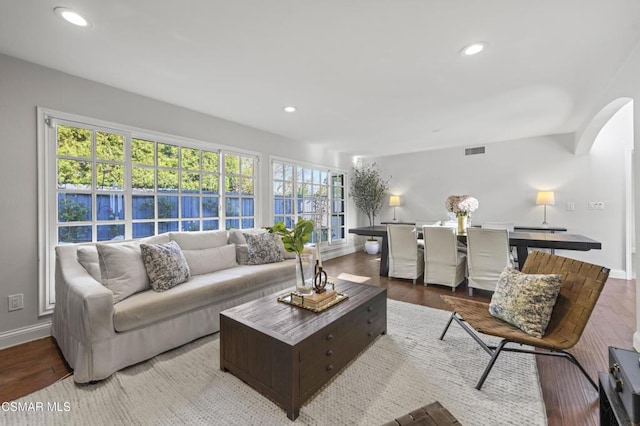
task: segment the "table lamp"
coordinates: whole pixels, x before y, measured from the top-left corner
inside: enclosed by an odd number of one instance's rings
[[[555,201],[554,192],[552,191],[538,191],[536,199],[536,205],[544,205],[544,218],[542,224],[543,227],[548,227],[546,212],[547,214],[547,205],[554,205]]]
[[[397,221],[396,216],[396,207],[399,206],[400,206],[400,196],[396,195],[391,195],[389,201],[389,205],[394,208],[394,215],[392,220],[395,222]]]

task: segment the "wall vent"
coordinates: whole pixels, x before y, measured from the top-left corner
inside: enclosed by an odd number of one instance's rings
[[[473,155],[484,154],[485,152],[485,147],[483,146],[479,147],[467,148],[465,150],[465,156]]]

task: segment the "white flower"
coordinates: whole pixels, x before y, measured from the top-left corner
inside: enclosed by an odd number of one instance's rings
[[[479,204],[478,200],[468,195],[456,196],[458,195],[452,195],[447,198],[445,205],[448,211],[451,212],[456,213],[456,215],[467,215],[474,211],[478,208]]]

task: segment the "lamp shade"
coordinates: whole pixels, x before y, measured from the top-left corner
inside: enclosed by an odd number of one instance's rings
[[[536,204],[539,205],[553,205],[555,204],[555,200],[554,193],[553,191],[538,191],[536,199]]]
[[[396,206],[400,206],[400,196],[396,195],[391,195],[389,201],[389,206],[396,207]]]

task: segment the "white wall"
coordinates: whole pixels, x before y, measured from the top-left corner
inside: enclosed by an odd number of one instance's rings
[[[38,106],[149,130],[261,152],[261,193],[270,194],[269,178],[270,174],[269,154],[319,165],[350,169],[350,159],[312,146],[213,117],[116,89],[6,56],[0,54],[0,129],[2,154],[0,158],[0,181],[2,205],[0,214],[0,347],[49,333],[47,326],[36,326],[48,322],[49,318],[38,318],[37,311],[38,284],[37,231],[36,111]],[[24,309],[8,313],[7,295],[24,293]],[[270,205],[268,196],[261,203],[259,225],[270,218]]]
[[[601,137],[588,155],[576,156],[572,153],[573,135],[557,135],[488,144],[484,155],[464,156],[464,148],[456,148],[379,158],[374,159],[385,174],[391,174],[390,193],[401,195],[403,205],[397,208],[397,219],[402,220],[439,220],[447,217],[445,201],[449,195],[469,194],[479,199],[479,208],[472,215],[472,222],[479,225],[484,221],[508,221],[518,225],[540,225],[543,218],[543,206],[535,206],[536,190],[551,190],[555,192],[556,205],[547,207],[547,219],[549,224],[568,228],[568,232],[586,235],[602,242],[602,249],[587,252],[567,251],[557,253],[609,267],[617,275],[623,275],[624,263],[624,140],[630,141],[630,134],[621,139],[618,131],[601,131]],[[601,201],[605,203],[605,210],[587,210],[588,201]],[[384,207],[381,220],[390,219],[393,214],[392,208]],[[567,202],[575,203],[575,211],[568,211],[566,207]]]
[[[636,225],[640,223],[640,178],[640,79],[640,43],[638,43],[618,71],[614,79],[605,89],[599,101],[593,108],[591,117],[581,126],[581,130],[587,128],[593,117],[597,117],[600,112],[610,104],[620,98],[631,98],[634,102],[633,114],[634,142],[634,152],[633,156],[634,180],[633,196],[635,204],[635,241],[640,241],[640,226]],[[638,289],[636,276],[636,330],[633,340],[633,346],[640,351],[640,304],[640,293]],[[638,272],[640,265],[640,259],[637,250],[633,255],[634,270]]]

